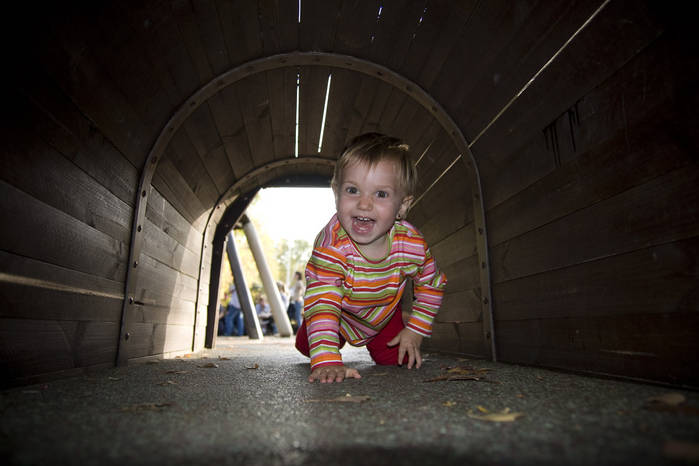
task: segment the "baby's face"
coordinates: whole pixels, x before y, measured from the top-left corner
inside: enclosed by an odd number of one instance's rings
[[[410,198],[405,195],[400,185],[397,164],[391,161],[381,161],[372,168],[365,164],[350,164],[344,169],[340,183],[335,194],[338,218],[342,226],[358,246],[360,250],[368,259],[381,259],[387,254],[388,240],[387,235],[399,213],[404,216],[409,205]]]

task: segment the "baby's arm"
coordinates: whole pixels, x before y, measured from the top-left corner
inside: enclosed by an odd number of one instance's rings
[[[317,380],[321,383],[326,383],[341,382],[346,378],[361,378],[361,376],[356,369],[349,368],[343,365],[328,365],[315,368],[309,376],[309,382],[313,382]]]

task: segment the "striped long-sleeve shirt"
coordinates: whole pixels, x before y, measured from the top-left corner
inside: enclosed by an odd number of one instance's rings
[[[426,337],[431,336],[432,323],[440,306],[446,282],[446,276],[439,271],[423,237],[412,225],[405,221],[396,221],[389,234],[390,250],[386,257],[376,261],[365,258],[341,226],[335,215],[316,238],[312,255],[306,267],[307,287],[304,302],[304,319],[307,325],[312,370],[323,365],[342,364],[340,352],[340,335],[352,345],[357,346],[365,345],[387,324],[398,306],[408,277],[413,278],[415,299],[407,328]]]

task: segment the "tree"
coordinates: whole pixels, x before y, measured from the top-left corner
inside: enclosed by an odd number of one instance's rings
[[[291,244],[288,240],[284,239],[278,243],[276,256],[278,273],[277,278],[287,285],[291,283],[293,273],[298,270],[303,274],[304,269],[307,262],[310,257],[311,251],[311,246],[307,241],[296,239]]]

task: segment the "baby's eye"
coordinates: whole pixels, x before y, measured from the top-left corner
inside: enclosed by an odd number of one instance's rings
[[[348,186],[345,190],[348,194],[356,194],[358,191],[356,187],[352,186]]]
[[[389,193],[385,191],[378,191],[377,193],[377,197],[382,198],[387,198],[389,195]]]

